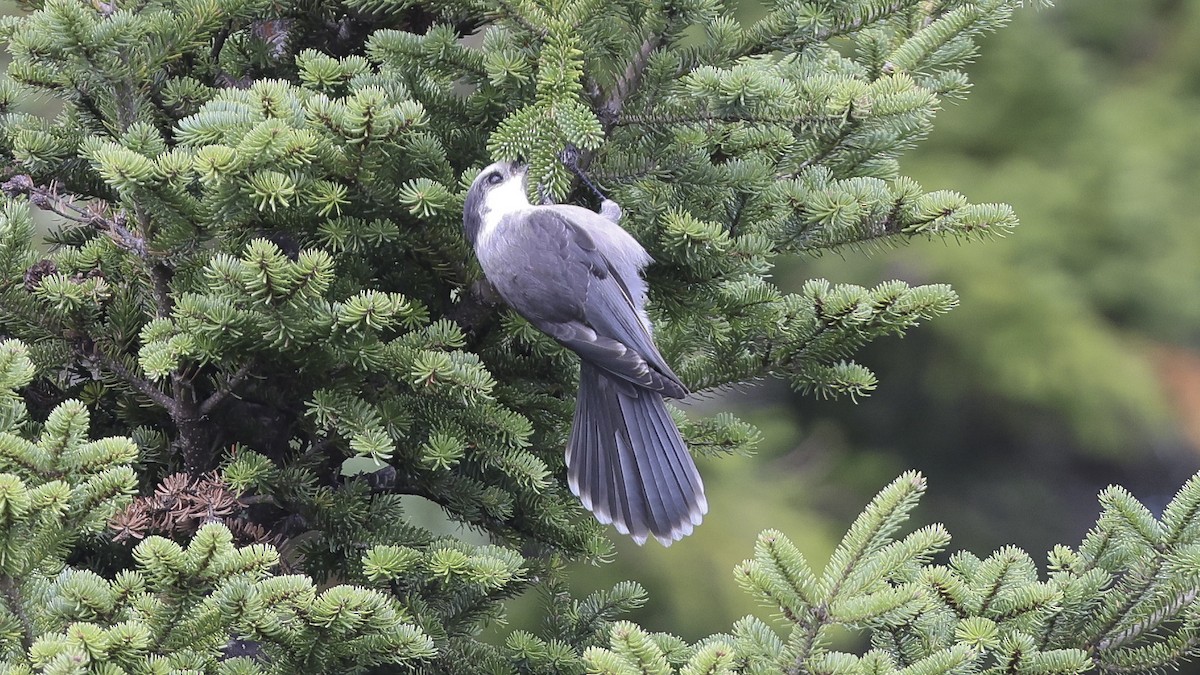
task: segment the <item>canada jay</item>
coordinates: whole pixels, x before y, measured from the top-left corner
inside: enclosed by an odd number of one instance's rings
[[[664,397],[681,398],[689,393],[656,349],[644,307],[646,286],[640,272],[652,260],[642,246],[616,223],[620,213],[616,203],[606,200],[600,214],[574,205],[531,205],[526,196],[526,166],[500,161],[482,170],[469,190],[464,207],[464,234],[474,249],[485,275],[512,309],[581,358],[579,393],[566,455],[569,487],[601,523],[610,523],[642,545],[650,535],[666,545],[691,533],[708,509],[701,477],[664,402]]]

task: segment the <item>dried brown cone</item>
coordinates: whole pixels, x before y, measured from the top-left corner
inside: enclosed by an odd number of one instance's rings
[[[140,498],[135,500],[124,509],[116,514],[110,519],[109,526],[115,533],[114,541],[140,540],[146,537],[151,527],[151,515]]]
[[[172,474],[162,479],[152,495],[139,497],[110,520],[110,528],[116,533],[115,540],[140,539],[151,534],[157,534],[169,537],[184,537],[192,535],[203,525],[210,522],[222,522],[234,530],[235,517],[246,507],[214,471],[197,479],[185,473]],[[259,539],[257,534],[252,541],[265,541],[265,530]]]
[[[282,542],[283,538],[279,535],[273,535],[262,525],[244,518],[226,518],[223,522],[231,532],[237,545],[262,544],[268,544],[278,547]]]
[[[35,263],[27,269],[24,275],[24,286],[26,290],[31,293],[35,292],[40,285],[44,277],[57,273],[58,269],[54,261],[47,259],[42,259]]]

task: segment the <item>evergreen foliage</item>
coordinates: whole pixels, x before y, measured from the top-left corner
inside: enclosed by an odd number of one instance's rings
[[[689,646],[670,635],[651,634],[625,621],[611,627],[608,647],[589,648],[584,657],[592,673],[730,673],[889,674],[918,675],[983,673],[987,675],[1159,671],[1197,653],[1200,568],[1194,557],[1200,530],[1200,474],[1185,484],[1158,520],[1125,490],[1114,486],[1101,493],[1102,516],[1077,549],[1059,545],[1049,553],[1045,572],[1020,548],[1006,546],[984,559],[958,551],[940,565],[931,560],[945,549],[951,537],[941,525],[926,526],[899,538],[894,535],[927,487],[921,474],[909,471],[880,492],[855,521],[819,575],[785,535],[770,530],[759,535],[754,557],[738,566],[736,577],[745,590],[780,613],[784,635],[754,616],[738,621],[730,634],[716,635]],[[867,632],[871,648],[861,656],[829,649],[834,627]]]
[[[1004,233],[1016,224],[1010,208],[923,189],[898,173],[897,157],[926,134],[941,99],[963,95],[975,36],[1004,24],[1018,0],[781,0],[747,27],[717,0],[671,3],[513,0],[502,2],[159,0],[128,8],[117,3],[50,0],[0,24],[12,60],[0,87],[0,153],[7,162],[0,236],[0,639],[12,673],[575,672],[592,669],[716,672],[732,669],[964,671],[990,663],[1046,672],[1076,671],[1102,657],[1136,668],[1156,668],[1191,650],[1186,550],[1194,510],[1179,507],[1158,524],[1114,491],[1109,520],[1118,554],[1086,545],[1054,574],[1075,574],[1117,604],[1084,598],[1040,643],[1042,611],[1067,602],[1030,580],[1031,566],[1012,562],[1015,597],[995,606],[967,592],[996,564],[961,557],[943,572],[922,564],[946,539],[936,527],[894,543],[886,538],[911,506],[919,480],[909,475],[883,494],[852,530],[824,580],[816,580],[779,535],[767,534],[742,576],[802,627],[784,642],[753,619],[695,648],[614,620],[644,599],[634,583],[574,600],[562,579],[566,560],[602,560],[611,544],[565,489],[562,448],[570,418],[574,363],[557,345],[491,301],[460,233],[463,192],[489,159],[526,158],[542,199],[583,201],[559,155],[569,148],[625,209],[623,221],[654,255],[651,305],[663,351],[692,390],[711,389],[773,374],[816,396],[865,396],[876,384],[872,372],[848,359],[864,344],[950,310],[958,300],[949,287],[891,282],[870,289],[815,280],[789,295],[767,279],[776,256],[899,243],[916,237],[969,238]],[[481,628],[503,615],[503,600],[536,587],[546,590],[547,623],[542,633],[513,632],[501,646],[478,639]],[[730,415],[682,425],[691,447],[713,455],[751,449],[757,434]],[[475,547],[408,522],[401,495],[421,495],[494,543]],[[818,649],[833,623],[896,629],[891,656],[885,642],[861,659]],[[925,574],[957,585],[942,609]],[[33,207],[54,217],[44,237],[34,226]],[[1135,653],[1165,621],[1169,637]]]
[[[217,522],[200,527],[186,547],[158,535],[147,538],[132,549],[130,565],[110,578],[65,563],[77,544],[97,539],[137,487],[137,446],[130,438],[112,437],[88,442],[89,410],[73,399],[57,405],[44,422],[31,420],[15,389],[29,384],[37,371],[24,344],[9,339],[0,344],[0,449],[0,665],[6,673],[157,673],[178,672],[255,673],[344,672],[347,668],[379,663],[400,664],[424,661],[436,653],[432,638],[415,625],[398,599],[377,590],[343,585],[319,590],[308,576],[272,574],[280,561],[279,553],[269,545],[234,546],[231,530]],[[269,654],[269,663],[254,657]]]

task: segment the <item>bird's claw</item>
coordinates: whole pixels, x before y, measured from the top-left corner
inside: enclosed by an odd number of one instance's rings
[[[560,161],[573,172],[588,189],[592,192],[603,202],[610,201],[604,193],[589,179],[584,171],[579,165],[579,161],[582,154],[578,148],[572,144],[568,144],[559,155]],[[619,207],[617,216],[619,219]]]

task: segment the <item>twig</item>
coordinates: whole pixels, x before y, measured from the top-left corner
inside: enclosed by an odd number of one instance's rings
[[[57,184],[53,183],[49,187],[37,186],[30,176],[22,174],[14,177],[0,185],[0,189],[8,198],[26,194],[34,206],[54,213],[70,221],[89,226],[106,233],[118,246],[143,258],[149,257],[145,239],[136,235],[126,227],[127,218],[123,212],[118,212],[111,217],[105,216],[108,206],[106,202],[99,200],[90,203],[85,207],[77,206],[71,196],[60,193]]]
[[[576,175],[586,188],[596,195],[601,202],[606,202],[608,198],[587,175],[585,171],[580,165],[582,154],[579,148],[569,143],[568,147],[561,152],[559,156],[560,161]]]
[[[757,124],[780,124],[792,126],[803,124],[814,124],[841,121],[844,115],[812,116],[801,115],[795,116],[759,116],[735,113],[715,113],[708,111],[697,111],[693,113],[676,115],[659,115],[649,114],[625,116],[615,123],[614,127],[633,126],[652,126],[656,127],[661,125],[718,122],[734,123],[739,122],[747,122]]]
[[[539,26],[534,23],[529,19],[515,10],[510,3],[505,0],[499,0],[497,3],[502,10],[504,15],[513,20],[522,27],[543,39],[548,36],[548,31],[545,27]]]
[[[739,195],[733,216],[730,221],[728,232],[731,238],[738,236],[738,231],[744,211],[749,199],[749,194],[744,192]]]
[[[825,42],[833,38],[851,33],[899,12],[904,6],[904,0],[898,0],[879,12],[870,12],[846,23],[834,26],[828,29],[805,36],[769,35],[756,35],[755,39],[747,40],[743,48],[731,55],[734,59],[779,49],[779,40],[790,37],[798,41],[801,50],[804,46]],[[756,24],[755,28],[762,24]]]
[[[1171,619],[1185,607],[1195,601],[1200,592],[1194,588],[1184,590],[1178,593],[1165,605],[1161,607],[1144,619],[1109,637],[1102,639],[1095,644],[1095,652],[1101,652],[1119,647],[1142,635],[1147,631],[1155,628],[1165,620]]]
[[[228,24],[219,30],[215,35],[213,45],[210,51],[210,59],[214,65],[218,64],[221,52],[226,41],[230,34],[231,27]]]
[[[220,386],[199,405],[199,413],[201,417],[207,416],[231,394],[246,379],[249,374],[251,364],[247,363],[241,366],[224,384]]]
[[[157,310],[157,316],[161,318],[169,317],[173,308],[173,302],[170,292],[169,284],[172,274],[171,270],[166,264],[159,260],[151,261],[148,256],[142,256],[146,263],[146,271],[152,282],[152,290]],[[148,237],[151,230],[151,222],[149,216],[139,204],[135,209],[135,215],[140,231]]]
[[[89,355],[96,359],[108,370],[122,379],[165,409],[174,416],[178,408],[177,401],[160,390],[145,378],[140,377],[132,372],[116,359],[106,354],[97,347],[93,347]]]
[[[660,33],[646,39],[630,61],[622,75],[618,78],[606,100],[599,107],[601,122],[607,135],[616,125],[619,120],[626,101],[633,93],[640,83],[650,57],[657,48],[662,44],[663,37]]]
[[[0,592],[2,592],[9,609],[18,620],[22,628],[21,643],[24,650],[28,652],[32,646],[35,633],[33,623],[25,610],[20,590],[10,575],[3,575],[0,579]]]

